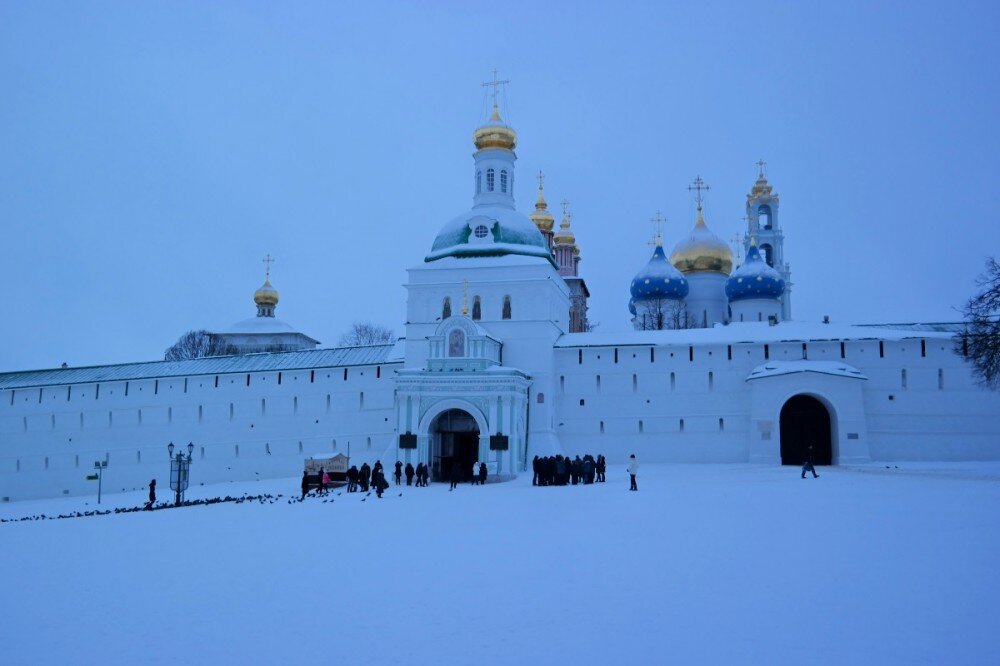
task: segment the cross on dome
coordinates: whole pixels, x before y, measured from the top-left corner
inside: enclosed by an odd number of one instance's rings
[[[766,177],[765,170],[766,162],[761,158],[755,163],[758,167],[758,178],[762,179]]]
[[[497,95],[500,87],[509,84],[510,80],[498,80],[498,70],[494,68],[493,73],[493,80],[480,84],[484,87],[491,87],[492,89],[491,93],[493,105],[493,115],[490,120],[500,120],[499,115],[498,102]]]
[[[269,280],[269,276],[270,264],[275,261],[268,252],[262,262],[265,266],[265,276],[266,280]]]
[[[706,185],[700,175],[695,178],[692,186],[688,186],[687,190],[696,192],[695,198],[696,198],[697,206],[699,213],[702,209],[703,199],[702,190],[706,191],[710,189],[710,186]]]
[[[658,210],[653,218],[649,221],[656,226],[656,231],[652,245],[662,246],[662,226],[668,219]]]

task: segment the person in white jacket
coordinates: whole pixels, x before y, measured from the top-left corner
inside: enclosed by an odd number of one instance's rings
[[[627,470],[631,478],[631,484],[630,491],[637,491],[636,476],[639,468],[639,464],[634,453],[629,458]]]

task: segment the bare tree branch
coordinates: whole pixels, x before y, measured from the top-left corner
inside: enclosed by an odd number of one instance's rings
[[[166,350],[164,360],[171,361],[182,360],[212,356],[238,355],[239,351],[236,347],[227,344],[222,340],[205,330],[192,330],[182,335],[175,344]]]
[[[986,271],[976,279],[980,291],[967,301],[963,310],[965,329],[956,339],[956,351],[964,356],[973,366],[973,372],[982,385],[995,390],[1000,388],[1000,265],[992,256],[986,263]]]
[[[363,346],[388,343],[394,341],[394,333],[390,328],[370,322],[355,322],[348,331],[339,338],[338,343],[339,346]]]

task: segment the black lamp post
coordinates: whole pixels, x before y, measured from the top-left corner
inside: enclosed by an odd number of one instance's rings
[[[175,506],[180,506],[182,499],[182,494],[188,488],[189,473],[194,446],[192,442],[187,445],[187,453],[186,457],[180,450],[174,457],[174,445],[172,442],[168,444],[168,456],[171,461],[170,486],[175,492]]]

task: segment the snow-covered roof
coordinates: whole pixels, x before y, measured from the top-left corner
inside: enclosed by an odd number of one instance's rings
[[[741,322],[707,328],[648,331],[567,333],[561,336],[555,343],[555,347],[602,347],[639,345],[652,346],[710,344],[773,343],[786,341],[790,342],[864,340],[898,340],[910,338],[950,338],[953,334],[934,331],[922,331],[876,327],[789,321],[772,326],[765,322]]]
[[[300,336],[318,345],[318,340],[296,330],[286,322],[278,318],[267,316],[256,316],[237,322],[224,330],[212,332],[221,335],[259,335],[263,336],[284,335],[295,335]]]
[[[401,362],[403,357],[401,343],[393,343],[358,347],[346,347],[286,352],[263,353],[172,361],[158,361],[98,366],[61,368],[27,371],[0,373],[0,389],[5,389],[171,377],[304,369],[364,365],[374,365]]]
[[[860,370],[848,364],[832,361],[793,360],[795,361],[772,361],[758,366],[748,375],[747,380],[757,379],[797,373],[809,372],[865,380],[869,379]]]
[[[454,256],[444,257],[433,262],[435,268],[476,268],[480,267],[487,268],[533,265],[551,265],[550,261],[546,258],[534,256],[511,254],[484,257],[480,256]],[[426,264],[422,264],[416,268],[425,268]]]

